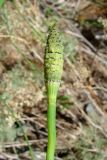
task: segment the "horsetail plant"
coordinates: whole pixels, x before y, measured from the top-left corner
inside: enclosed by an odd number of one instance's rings
[[[48,122],[48,144],[47,151],[46,160],[54,160],[55,149],[56,141],[56,105],[57,95],[61,79],[62,72],[63,68],[63,46],[61,37],[61,33],[58,30],[58,29],[57,25],[53,25],[50,30],[49,37],[48,35],[47,43],[45,51],[44,66],[45,64],[45,82],[47,91],[48,107],[48,112],[47,116]]]

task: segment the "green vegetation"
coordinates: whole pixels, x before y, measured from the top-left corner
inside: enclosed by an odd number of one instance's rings
[[[75,158],[81,160],[104,160],[107,155],[107,153],[106,155],[103,149],[107,147],[107,142],[106,142],[104,137],[98,133],[98,132],[95,128],[91,127],[88,128],[84,128],[84,135],[80,137],[76,144],[75,143],[74,152]]]
[[[59,96],[58,99],[59,99],[59,103],[63,106],[63,109],[67,109],[72,108],[74,104],[72,100],[71,101],[71,96],[63,95],[64,96]]]
[[[0,8],[3,6],[4,2],[4,0],[0,0]]]
[[[47,42],[45,57],[45,78],[47,91],[48,105],[48,144],[46,160],[54,160],[54,156],[56,141],[56,102],[59,86],[60,83],[63,66],[63,47],[62,43],[61,36],[57,29],[57,26],[53,25],[50,31]]]

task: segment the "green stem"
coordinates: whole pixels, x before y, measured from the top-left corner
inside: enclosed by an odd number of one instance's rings
[[[56,104],[54,103],[49,103],[48,106],[48,144],[47,153],[46,160],[54,160],[55,147],[56,143]]]
[[[54,82],[49,82],[47,85],[47,89],[48,105],[48,116],[47,114],[48,123],[47,121],[48,127],[48,146],[47,151],[46,160],[54,160],[55,147],[56,143],[56,102],[57,96],[59,85],[60,84],[56,82],[52,83]]]

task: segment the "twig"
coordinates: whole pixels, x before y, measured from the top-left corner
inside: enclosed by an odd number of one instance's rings
[[[75,32],[69,30],[65,30],[66,33],[76,37],[79,38],[84,42],[95,52],[97,51],[95,47],[81,34],[79,30],[76,29],[78,28],[73,28],[77,31]]]
[[[7,148],[10,148],[14,146],[15,147],[21,147],[29,145],[25,142],[26,143],[22,142],[24,143],[12,143],[12,141],[9,145],[9,143],[6,143],[2,146],[0,146],[0,148],[4,148],[2,147]],[[41,139],[37,140],[29,140],[29,144],[31,145],[39,142],[47,142],[47,140],[45,139]]]
[[[24,39],[23,38],[11,35],[4,35],[0,34],[0,38],[10,38],[15,39],[24,43],[28,45],[29,43]]]

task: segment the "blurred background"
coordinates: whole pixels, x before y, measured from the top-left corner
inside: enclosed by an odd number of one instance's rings
[[[44,53],[49,26],[55,22],[57,22],[61,31],[63,36],[64,52],[64,69],[57,102],[57,118],[56,122],[57,130],[57,140],[56,157],[65,160],[107,160],[107,1],[105,0],[26,0],[0,0],[0,160],[32,160],[32,151],[35,155],[35,160],[44,160],[43,155],[46,151],[47,145],[47,100],[44,79]]]

